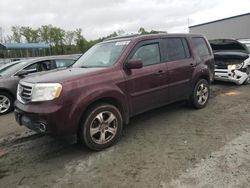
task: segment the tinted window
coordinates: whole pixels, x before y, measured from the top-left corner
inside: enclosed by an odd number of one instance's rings
[[[25,70],[32,70],[36,71],[37,67],[37,64],[35,63],[31,65],[26,67]]]
[[[173,61],[183,59],[187,57],[185,49],[183,45],[182,39],[180,38],[167,38],[169,39],[164,39],[164,43],[163,43],[165,51],[164,56],[165,56],[165,60],[169,61]],[[191,55],[189,53],[188,57]],[[186,52],[188,53],[190,52]]]
[[[30,74],[31,73],[45,71],[51,70],[52,62],[50,61],[40,61],[42,62],[38,62],[33,64],[26,67],[25,70],[28,70]]]
[[[139,48],[137,50],[133,56],[132,59],[141,59],[143,61],[143,65],[145,66],[155,64],[160,63],[160,55],[159,48],[158,44],[148,44],[150,45],[146,45]]]
[[[182,42],[185,50],[186,56],[187,58],[191,57],[190,50],[187,42],[186,39],[182,39]]]
[[[200,37],[194,37],[196,38],[192,38],[193,42],[199,56],[201,57],[205,56],[210,55],[209,50],[206,43],[204,39]]]

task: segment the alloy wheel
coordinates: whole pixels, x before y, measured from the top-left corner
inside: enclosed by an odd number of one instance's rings
[[[0,114],[2,114],[8,111],[11,105],[11,102],[9,98],[4,95],[0,95]]]
[[[204,105],[208,99],[209,92],[208,91],[208,87],[203,83],[201,83],[198,88],[196,93],[197,101],[200,105]]]
[[[90,127],[90,135],[93,142],[97,144],[105,144],[107,143],[115,137],[117,131],[118,125],[118,121],[116,117],[112,112],[108,111],[104,111],[96,115],[94,119],[92,121]]]

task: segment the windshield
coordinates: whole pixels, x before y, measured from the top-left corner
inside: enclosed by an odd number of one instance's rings
[[[73,66],[74,67],[84,67],[82,68],[89,67],[108,67],[113,65],[117,60],[125,48],[129,43],[129,41],[117,41],[119,42],[115,42],[101,43],[96,45],[89,49],[84,55],[79,58]]]
[[[20,62],[18,63],[13,65],[3,70],[1,68],[0,72],[0,76],[10,76],[14,74],[21,69],[28,63],[26,62]]]
[[[20,61],[16,61],[14,62],[8,63],[0,67],[0,74],[11,67],[19,63],[20,63]]]
[[[248,50],[250,54],[250,43],[247,43],[246,45],[248,49]]]

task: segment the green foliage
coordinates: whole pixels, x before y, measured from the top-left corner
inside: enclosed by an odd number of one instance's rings
[[[142,26],[138,31],[138,33],[142,35],[153,34],[166,33],[168,32],[162,31],[154,31],[156,30],[146,31]]]
[[[72,31],[66,31],[58,27],[51,25],[43,25],[36,29],[26,26],[14,26],[11,28],[12,34],[5,37],[5,42],[18,42],[16,43],[24,42],[32,43],[39,42],[43,42],[48,44],[51,46],[51,50],[47,50],[47,54],[50,52],[52,55],[59,54],[83,53],[89,49],[92,46],[109,38],[124,35],[126,31],[121,30],[114,32],[107,36],[94,40],[87,41],[82,34],[82,29],[78,28]],[[160,31],[156,31],[152,30],[147,32],[142,26],[137,33],[142,35],[149,34],[154,34],[161,33]]]
[[[12,36],[12,40],[17,43],[20,43],[21,41],[22,34],[21,33],[21,27],[19,26],[12,26],[11,28],[12,34],[13,32]]]

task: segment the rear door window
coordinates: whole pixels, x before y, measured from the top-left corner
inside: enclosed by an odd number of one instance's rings
[[[199,37],[195,37],[193,38],[192,39],[193,43],[199,56],[202,57],[210,55],[210,54],[207,44],[204,39],[205,38]]]
[[[164,60],[167,61],[175,61],[187,58],[191,57],[190,56],[190,51],[186,40],[182,38],[165,38],[167,39],[163,39],[164,56]]]

